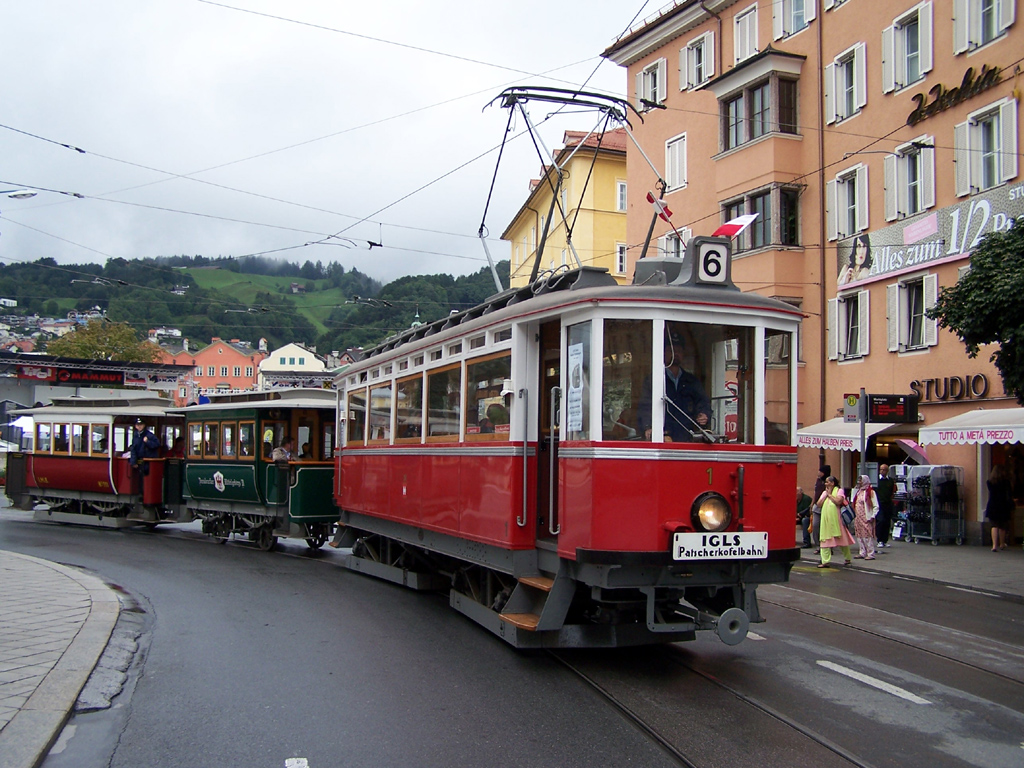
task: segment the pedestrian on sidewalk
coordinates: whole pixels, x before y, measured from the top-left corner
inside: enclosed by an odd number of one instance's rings
[[[810,530],[812,501],[811,497],[804,493],[802,487],[797,487],[796,492],[796,522],[801,528],[803,536],[802,539],[802,548],[808,548],[812,546]]]
[[[889,542],[894,518],[894,505],[895,481],[889,474],[889,465],[881,464],[879,468],[879,477],[876,488],[876,494],[878,501],[878,513],[875,519],[875,530],[879,548],[887,548],[891,546]]]
[[[877,496],[871,486],[870,477],[866,475],[861,475],[854,493],[854,527],[859,554],[854,557],[860,559],[875,560],[876,544],[875,521],[879,508]]]
[[[1006,540],[1011,516],[1015,509],[1015,502],[1010,484],[1003,465],[994,465],[992,469],[987,484],[989,496],[985,514],[991,525],[992,552],[996,552],[1006,548]]]
[[[824,464],[820,467],[815,483],[813,495],[811,531],[811,536],[812,542],[820,548],[820,537],[819,533],[820,529],[821,509],[820,501],[822,493],[824,492],[826,479],[831,473],[830,465]]]
[[[821,561],[817,568],[830,568],[833,547],[840,547],[844,556],[846,565],[852,564],[850,547],[855,543],[853,538],[842,523],[839,510],[846,502],[845,494],[838,484],[838,480],[833,476],[828,476],[825,481],[825,488],[818,500],[818,505],[821,510],[820,528],[818,529]]]

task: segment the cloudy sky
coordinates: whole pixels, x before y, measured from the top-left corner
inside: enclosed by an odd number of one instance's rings
[[[54,258],[61,264],[178,254],[217,256],[269,253],[294,261],[337,261],[386,281],[405,274],[474,272],[487,263],[476,238],[508,113],[487,103],[508,85],[578,86],[589,78],[588,89],[624,94],[626,73],[598,56],[635,18],[654,14],[667,1],[618,3],[607,0],[521,0],[515,4],[467,1],[235,0],[0,0],[0,189],[24,186],[48,190],[29,200],[0,199],[0,262]],[[525,135],[507,147],[487,219],[492,254],[507,258],[508,247],[497,239],[522,202],[540,163]],[[583,113],[557,116],[545,126],[545,143],[556,148],[566,128],[590,130],[596,117]],[[538,104],[530,114],[540,121],[548,111]],[[368,250],[367,241],[381,242],[385,248]]]

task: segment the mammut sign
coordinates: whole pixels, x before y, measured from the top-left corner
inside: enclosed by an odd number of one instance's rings
[[[932,87],[927,94],[923,92],[915,94],[911,99],[917,103],[917,108],[912,111],[907,119],[907,124],[913,126],[927,118],[951,108],[996,85],[1001,82],[1001,68],[984,65],[977,76],[973,67],[967,69],[959,86],[949,89],[940,83]],[[933,98],[928,101],[929,94]]]
[[[123,371],[76,369],[69,369],[60,367],[38,366],[19,366],[18,373],[18,379],[31,379],[62,384],[97,384],[106,386],[123,385],[125,381],[125,375]]]

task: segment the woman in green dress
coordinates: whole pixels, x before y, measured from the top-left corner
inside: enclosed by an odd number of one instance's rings
[[[840,518],[840,508],[847,503],[843,489],[838,487],[838,480],[833,476],[829,476],[825,482],[825,489],[817,501],[818,505],[821,510],[820,530],[819,534],[821,563],[816,567],[821,568],[828,568],[831,560],[833,547],[841,547],[847,565],[852,564],[850,547],[856,543]]]

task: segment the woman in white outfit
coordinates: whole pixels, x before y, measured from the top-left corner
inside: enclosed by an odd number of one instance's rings
[[[877,496],[871,485],[870,479],[866,474],[859,477],[857,488],[854,493],[854,509],[855,513],[854,524],[855,537],[860,551],[854,558],[869,560],[875,559],[876,546],[875,519],[879,509]]]

